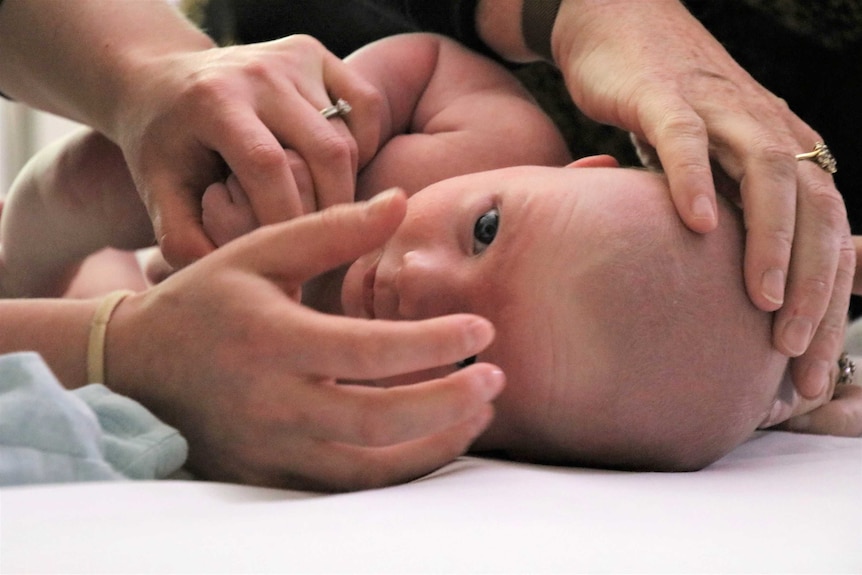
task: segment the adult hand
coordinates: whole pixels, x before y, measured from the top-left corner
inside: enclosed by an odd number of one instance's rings
[[[175,52],[148,59],[135,73],[124,93],[113,136],[119,143],[152,219],[158,241],[169,262],[178,268],[213,250],[213,244],[202,230],[200,200],[206,186],[226,177],[225,162],[247,192],[255,215],[261,224],[279,222],[305,213],[283,148],[295,149],[307,162],[315,188],[315,210],[353,200],[357,163],[378,148],[380,98],[376,91],[310,36],[293,36],[274,42],[196,51]],[[347,116],[326,119],[318,112],[338,98],[345,98],[354,110]]]
[[[862,437],[862,386],[855,384],[837,384],[840,374],[838,364],[836,361],[830,371],[830,384],[818,398],[803,398],[789,380],[783,382],[776,401],[768,418],[760,427],[804,433],[853,437]]]
[[[299,304],[299,292],[304,281],[377,247],[393,233],[407,209],[404,195],[389,193],[367,203],[340,206],[287,223],[263,227],[224,246],[146,292],[129,297],[117,308],[108,331],[106,366],[109,386],[142,402],[162,419],[180,429],[190,444],[189,467],[206,478],[265,485],[332,490],[367,488],[405,481],[427,473],[463,453],[492,418],[491,401],[503,387],[503,372],[489,364],[478,364],[441,379],[389,389],[339,383],[337,379],[370,380],[457,362],[484,349],[493,338],[493,326],[478,316],[456,315],[415,322],[372,321],[321,314]],[[293,245],[307,246],[299,254]]]
[[[791,418],[776,427],[776,429],[805,433],[853,437],[862,437],[862,385],[841,385],[836,388],[832,400],[806,413]]]
[[[777,311],[773,334],[775,347],[789,356],[798,356],[810,349],[801,365],[822,375],[824,365],[837,355],[831,322],[823,334],[822,318],[847,302],[850,290],[843,284],[836,286],[840,258],[850,234],[843,202],[830,176],[812,162],[798,162],[793,155],[811,150],[819,135],[790,111],[785,103],[755,82],[677,0],[603,2],[563,0],[552,34],[552,50],[575,102],[591,118],[627,129],[656,149],[669,180],[672,196],[683,220],[694,231],[708,232],[717,224],[710,157],[740,185],[747,232],[745,272],[746,288],[753,303],[765,311]],[[817,396],[825,386],[825,379],[806,376],[794,379],[803,396]]]

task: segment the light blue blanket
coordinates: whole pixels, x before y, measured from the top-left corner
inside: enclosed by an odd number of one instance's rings
[[[29,352],[0,355],[0,485],[10,485],[97,480],[150,479],[167,477],[182,467],[187,455],[187,443],[177,430],[163,423],[137,402],[112,392],[102,385],[94,384],[72,391],[64,389],[38,354]]]

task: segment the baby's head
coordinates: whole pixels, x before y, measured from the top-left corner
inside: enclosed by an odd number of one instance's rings
[[[702,236],[686,230],[673,207],[664,178],[646,171],[604,167],[517,167],[453,178],[430,186],[411,198],[403,224],[381,252],[361,258],[348,272],[341,295],[346,313],[391,319],[414,319],[468,311],[489,318],[497,328],[496,340],[477,360],[495,363],[506,372],[508,385],[496,402],[496,419],[475,444],[475,449],[503,451],[518,459],[632,469],[691,470],[710,464],[746,439],[768,416],[787,362],[770,344],[771,316],[750,304],[742,282],[742,231],[739,216],[731,206],[721,202],[719,230]],[[593,159],[579,165],[603,164]]]

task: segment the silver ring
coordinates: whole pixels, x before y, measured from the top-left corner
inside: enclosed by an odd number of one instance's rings
[[[352,108],[346,100],[339,98],[334,105],[331,105],[320,110],[320,113],[326,120],[336,116],[344,117],[351,112]]]
[[[824,142],[816,142],[812,151],[794,156],[798,161],[811,160],[828,173],[833,174],[837,173],[837,163],[833,155]]]
[[[846,352],[841,354],[838,360],[838,365],[839,369],[838,378],[836,382],[836,385],[852,384],[856,368],[855,363],[851,360]]]

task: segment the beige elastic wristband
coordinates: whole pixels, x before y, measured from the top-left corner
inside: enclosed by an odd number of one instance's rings
[[[119,290],[110,293],[104,297],[98,306],[91,322],[88,344],[87,361],[87,383],[105,383],[104,371],[105,359],[105,344],[107,327],[115,309],[123,300],[135,292],[128,290]]]
[[[558,11],[562,0],[523,0],[522,11],[522,32],[526,46],[553,63],[553,56],[551,46],[551,36]]]

